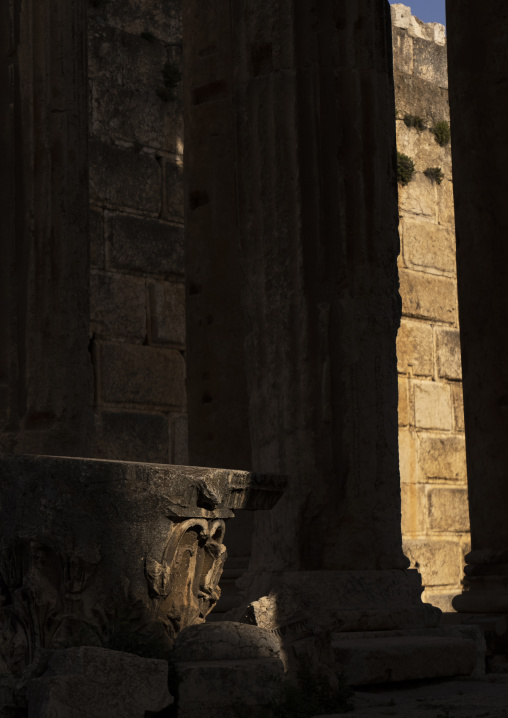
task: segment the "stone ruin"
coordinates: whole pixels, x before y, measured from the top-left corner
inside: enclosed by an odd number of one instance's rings
[[[445,288],[448,269],[438,270],[428,234],[449,238],[450,229],[423,212],[428,239],[411,243],[411,195],[398,206],[391,14],[386,0],[319,3],[183,0],[183,46],[171,40],[180,33],[178,6],[115,0],[4,0],[1,6],[2,152],[1,373],[0,716],[56,716],[237,715],[269,710],[286,675],[294,679],[304,661],[336,688],[339,674],[351,687],[396,684],[406,681],[496,675],[506,667],[507,559],[503,449],[507,406],[503,363],[505,154],[499,109],[506,93],[505,13],[499,0],[489,2],[480,27],[473,3],[448,0],[448,60],[453,147],[457,276],[471,538],[462,592],[453,599],[454,615],[422,601],[422,577],[402,552],[396,340],[401,319],[398,219],[402,208],[401,293],[413,320],[422,308],[416,290],[408,291],[407,279],[419,266],[433,269],[417,281]],[[396,26],[410,30],[400,41],[407,72],[428,83],[433,64],[427,50],[444,40],[438,27],[426,30],[400,5],[394,6]],[[241,575],[226,611],[214,615],[231,527],[230,583]],[[428,406],[451,378],[439,373],[427,377]],[[183,151],[185,224],[177,191]],[[439,340],[457,336],[456,323],[435,331]],[[179,678],[168,678],[168,656]],[[102,75],[101,59],[113,63]]]

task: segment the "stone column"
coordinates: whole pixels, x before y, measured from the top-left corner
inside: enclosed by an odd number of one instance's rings
[[[389,6],[384,2],[307,2],[243,0],[237,3],[199,4],[189,1],[184,18],[187,57],[186,147],[188,259],[191,267],[199,266],[201,281],[188,285],[191,334],[197,294],[220,292],[229,297],[219,318],[209,317],[216,341],[235,345],[235,361],[219,361],[216,371],[233,387],[246,372],[249,404],[243,398],[240,408],[249,417],[251,466],[289,474],[293,482],[288,496],[271,515],[258,523],[254,564],[266,570],[373,568],[406,568],[401,548],[397,428],[397,391],[395,341],[400,315],[396,258],[398,251],[394,113]],[[245,440],[245,420],[243,426],[236,424],[228,436]],[[189,349],[189,376],[199,361],[191,342]],[[244,319],[238,320],[240,287],[243,291]],[[208,340],[209,329],[202,311],[201,331]],[[210,404],[221,398],[209,395]]]
[[[508,103],[508,52],[506,44],[508,29],[507,5],[501,0],[490,0],[480,6],[470,0],[447,0],[448,55],[457,249],[458,294],[462,357],[467,464],[472,551],[468,554],[463,594],[454,599],[453,605],[459,611],[478,613],[508,612],[508,485],[506,479],[508,467],[508,367],[505,359],[508,352],[508,298],[506,276],[508,261],[508,216],[506,210],[508,153],[502,108]]]
[[[0,291],[2,335],[0,343],[0,446],[3,451],[86,455],[92,400],[92,380],[89,341],[88,179],[87,166],[87,115],[86,0],[33,1],[15,0],[1,3],[2,42],[0,131],[2,144],[0,234]]]

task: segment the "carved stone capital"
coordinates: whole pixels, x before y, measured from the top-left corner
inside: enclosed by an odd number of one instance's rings
[[[0,460],[0,519],[3,531],[0,544],[0,671],[20,675],[39,650],[88,645],[101,646],[150,656],[163,655],[182,628],[203,622],[220,596],[219,581],[226,556],[224,541],[226,520],[234,516],[234,508],[270,509],[284,491],[285,479],[229,470],[57,457],[1,455]]]

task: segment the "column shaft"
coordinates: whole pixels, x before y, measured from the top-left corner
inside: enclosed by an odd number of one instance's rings
[[[480,7],[481,22],[478,21],[479,6],[471,1],[447,0],[447,18],[454,189],[457,242],[457,269],[462,358],[467,461],[472,550],[467,559],[465,592],[453,602],[457,610],[489,612],[499,610],[508,611],[508,525],[506,521],[508,450],[508,366],[504,358],[508,352],[508,338],[505,325],[508,319],[508,294],[506,288],[506,267],[508,263],[508,220],[506,211],[508,151],[502,109],[508,104],[508,10],[502,0],[489,0]]]

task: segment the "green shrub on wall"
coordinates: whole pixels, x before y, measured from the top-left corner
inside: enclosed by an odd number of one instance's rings
[[[430,167],[424,170],[424,175],[433,182],[435,182],[440,185],[444,177],[441,167]]]
[[[425,128],[425,124],[423,119],[419,116],[415,115],[406,114],[403,119],[404,122],[408,128],[415,128],[418,132],[422,132]]]
[[[444,120],[443,121],[437,122],[430,130],[434,136],[436,141],[439,145],[443,147],[447,145],[450,141],[451,137],[451,132],[449,123]]]
[[[399,183],[405,186],[411,181],[414,175],[415,171],[415,166],[413,160],[408,156],[402,153],[397,152],[397,178]]]

